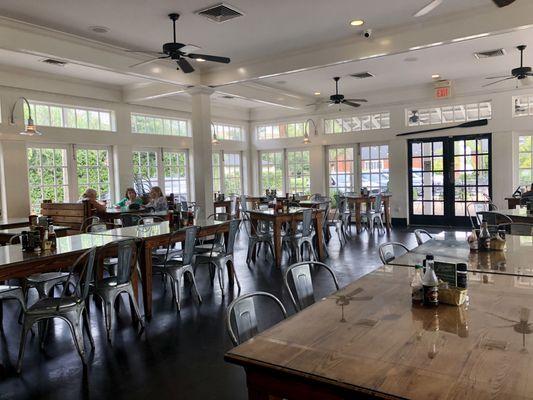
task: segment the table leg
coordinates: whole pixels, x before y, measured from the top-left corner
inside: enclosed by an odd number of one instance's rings
[[[145,244],[143,244],[141,250],[141,255],[139,259],[141,272],[142,282],[143,301],[145,317],[146,319],[150,319],[152,315],[152,265],[151,248]]]
[[[361,202],[357,201],[354,202],[355,207],[356,227],[357,233],[360,233],[362,229],[361,212]]]
[[[249,214],[250,216],[250,232],[253,234],[258,232],[258,221],[253,214]],[[252,260],[255,264],[257,258],[256,251],[258,249],[252,249],[254,250],[252,253]]]
[[[384,215],[386,228],[388,233],[390,233],[390,232],[392,225],[390,209],[390,203],[387,198],[387,200],[384,201]]]
[[[275,218],[274,221],[274,238],[273,236],[274,242],[275,262],[277,267],[281,269],[282,259],[282,249],[281,226],[281,222],[279,218]]]
[[[321,261],[325,259],[324,249],[325,243],[324,245],[323,229],[323,225],[324,217],[322,212],[321,211],[317,211],[315,215],[315,232],[317,240],[318,254],[319,260]]]

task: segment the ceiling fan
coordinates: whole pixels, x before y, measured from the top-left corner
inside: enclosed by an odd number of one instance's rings
[[[525,79],[533,75],[532,68],[530,67],[524,67],[523,60],[524,52],[527,46],[525,45],[521,45],[516,47],[520,52],[520,67],[511,70],[511,75],[489,77],[485,79],[500,79],[482,86],[485,87],[493,85],[501,82],[513,79],[517,79],[520,81]]]
[[[432,0],[432,1],[422,8],[412,16],[416,17],[420,17],[425,15],[429,13],[439,6],[443,1],[444,0]],[[515,0],[493,0],[493,1],[499,8],[504,7],[509,5],[513,3]]]
[[[179,19],[180,15],[176,13],[172,13],[167,16],[173,21],[173,42],[163,44],[162,48],[162,52],[155,52],[137,51],[133,50],[128,52],[143,53],[150,55],[155,55],[157,56],[149,60],[134,64],[129,66],[131,68],[150,63],[162,59],[170,59],[177,62],[178,70],[180,69],[185,73],[190,73],[195,70],[186,58],[195,59],[199,61],[209,61],[221,63],[230,63],[230,59],[226,57],[215,56],[211,55],[194,53],[190,53],[186,50],[193,48],[197,49],[199,47],[176,42],[176,21]]]
[[[346,99],[344,95],[339,94],[338,85],[340,77],[334,77],[335,84],[336,90],[335,94],[330,96],[329,100],[322,101],[325,103],[328,103],[328,106],[339,105],[344,104],[348,105],[352,107],[359,107],[362,105],[358,103],[365,103],[368,101],[365,99]],[[310,104],[315,105],[316,104]]]

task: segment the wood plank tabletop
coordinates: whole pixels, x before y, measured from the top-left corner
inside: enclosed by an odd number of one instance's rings
[[[420,399],[533,399],[533,343],[530,313],[533,308],[533,278],[469,273],[469,304],[458,307],[443,305],[433,309],[412,306],[410,284],[414,269],[384,266],[330,296],[226,353],[225,360],[245,367],[247,371],[272,371],[274,376],[297,377],[297,382],[313,382],[384,397]],[[341,322],[341,307],[336,303],[340,294],[351,296],[349,304],[344,307],[345,322]],[[281,389],[276,386],[277,396],[282,395]]]

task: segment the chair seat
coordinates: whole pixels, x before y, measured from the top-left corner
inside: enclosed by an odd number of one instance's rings
[[[183,266],[183,262],[181,257],[176,257],[170,259],[166,261],[165,265],[162,261],[161,263],[153,264],[153,268],[156,269],[162,269],[179,268]]]
[[[196,245],[194,248],[195,253],[204,253],[209,252],[213,249],[215,251],[220,251],[223,246],[224,245],[219,244],[215,244],[214,246],[211,244],[202,244],[200,245]]]
[[[21,287],[19,286],[1,285],[0,286],[0,294],[2,294],[19,290],[21,290]]]
[[[65,280],[65,281],[69,278],[69,273],[65,272],[47,272],[43,273],[33,274],[26,278],[27,282],[31,284],[34,283],[42,283],[52,281],[57,281],[59,282]]]
[[[110,288],[109,289],[124,285],[124,286],[128,284],[129,282],[121,284],[118,283],[118,278],[114,276],[112,277],[107,277],[100,280],[95,283],[94,288],[97,290],[105,290],[106,288]]]
[[[75,297],[67,297],[63,298],[55,297],[47,297],[39,300],[27,309],[27,314],[48,314],[56,309],[60,304],[60,310],[67,308],[72,307],[78,304],[79,298]]]
[[[103,262],[104,266],[108,266],[118,264],[118,258],[114,257],[110,257],[112,258],[105,258]]]
[[[198,263],[206,262],[210,260],[221,259],[226,257],[228,255],[224,252],[218,251],[213,251],[212,253],[206,254],[199,254],[196,259]]]

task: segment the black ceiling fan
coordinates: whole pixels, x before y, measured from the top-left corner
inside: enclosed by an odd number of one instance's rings
[[[525,45],[521,45],[516,47],[520,52],[520,67],[511,70],[511,75],[489,77],[485,79],[500,79],[482,86],[485,87],[490,86],[501,82],[509,80],[514,79],[522,80],[527,78],[533,76],[532,67],[525,67],[523,64],[523,60],[524,52],[527,46]]]
[[[329,106],[336,105],[344,104],[348,105],[352,107],[359,107],[362,105],[358,103],[365,103],[368,101],[365,99],[346,99],[344,95],[339,94],[338,84],[339,84],[340,77],[334,77],[335,84],[336,90],[335,94],[330,96],[329,100],[324,102],[329,103]]]
[[[135,67],[156,61],[162,59],[170,59],[177,62],[178,68],[176,69],[180,69],[185,73],[190,73],[194,71],[192,65],[188,62],[187,58],[205,61],[209,61],[221,63],[230,63],[230,59],[226,57],[215,56],[211,55],[194,53],[190,53],[186,51],[188,47],[196,47],[176,42],[176,21],[179,19],[180,15],[176,13],[172,13],[167,16],[173,21],[173,42],[163,44],[161,52],[130,51],[130,52],[143,53],[151,55],[157,55],[157,57],[136,64],[130,65],[130,68]]]

